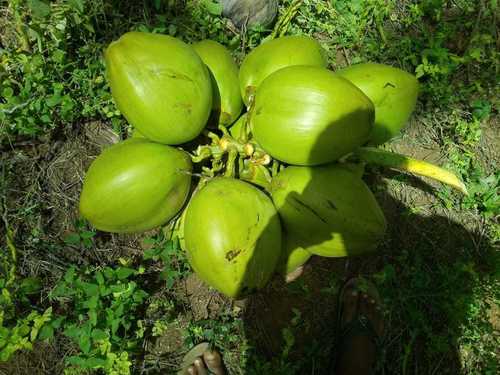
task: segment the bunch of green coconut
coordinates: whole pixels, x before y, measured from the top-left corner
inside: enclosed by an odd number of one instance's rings
[[[308,36],[287,36],[268,40],[247,54],[239,68],[225,47],[209,39],[190,45],[170,36],[130,31],[111,44],[105,52],[107,76],[115,102],[134,130],[132,137],[106,149],[92,163],[86,175],[80,200],[80,213],[98,230],[119,233],[136,233],[163,226],[178,237],[192,267],[202,280],[225,295],[236,299],[264,287],[274,273],[288,274],[304,264],[313,254],[326,257],[342,257],[374,251],[387,228],[384,215],[372,193],[362,179],[365,164],[374,164],[428,176],[449,184],[466,194],[465,187],[455,175],[434,165],[375,148],[399,133],[414,109],[419,86],[414,76],[397,68],[374,63],[357,64],[335,72],[328,69],[324,52],[318,42]]]

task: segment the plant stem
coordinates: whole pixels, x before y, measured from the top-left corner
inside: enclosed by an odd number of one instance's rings
[[[286,32],[291,21],[295,16],[303,2],[303,0],[294,0],[289,6],[285,12],[282,17],[279,18],[271,34],[270,38],[272,39],[283,36]]]
[[[20,0],[15,0],[10,2],[11,9],[13,13],[15,22],[15,26],[21,48],[23,51],[30,52],[31,48],[26,34],[24,29],[25,25],[22,17],[19,11],[19,6]]]
[[[263,188],[268,192],[272,191],[271,190],[271,184],[272,178],[269,172],[265,166],[252,163],[250,160],[244,160],[244,168],[240,172],[240,179],[254,184]]]

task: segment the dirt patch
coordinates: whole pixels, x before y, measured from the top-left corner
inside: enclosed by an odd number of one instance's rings
[[[32,351],[23,351],[15,353],[15,354],[8,363],[0,363],[0,375],[47,375],[62,374],[64,369],[63,354],[59,345],[61,343],[51,344],[41,342],[36,343]]]
[[[186,278],[182,283],[182,288],[188,302],[190,311],[194,320],[199,320],[213,318],[217,317],[221,311],[228,309],[230,312],[232,301],[211,288],[206,284],[194,273]]]
[[[15,228],[15,241],[23,255],[20,267],[21,274],[37,275],[44,274],[59,274],[71,264],[79,265],[112,263],[121,256],[133,256],[142,254],[139,244],[139,236],[131,235],[118,236],[99,232],[94,238],[94,247],[87,249],[65,243],[65,237],[76,230],[75,223],[79,217],[78,206],[80,192],[86,171],[91,163],[103,149],[119,141],[119,137],[106,125],[98,122],[90,122],[69,131],[65,134],[50,142],[35,144],[26,144],[13,150],[2,153],[4,180],[6,203],[11,228]],[[56,248],[52,244],[60,244]]]
[[[299,358],[306,354],[308,348],[321,343],[328,351],[328,344],[333,345],[333,332],[335,323],[336,295],[340,286],[347,277],[355,271],[349,267],[349,261],[345,259],[331,259],[319,257],[313,257],[306,266],[303,275],[295,281],[289,284],[285,284],[282,276],[276,276],[264,290],[250,297],[245,301],[244,310],[244,318],[246,335],[252,346],[256,348],[258,352],[270,359],[281,357],[286,340],[285,336],[291,333],[294,337],[293,350],[293,358]]]
[[[482,156],[478,159],[483,162],[485,168],[488,173],[493,173],[498,170],[498,166],[500,162],[500,121],[498,116],[491,118],[487,125],[483,126],[482,131],[482,135],[479,149],[480,149]]]
[[[75,221],[78,217],[78,202],[85,174],[91,163],[103,149],[119,141],[119,137],[107,126],[97,122],[82,125],[82,132],[61,145],[53,157],[46,165],[46,179],[48,208],[51,212],[48,223],[50,232],[60,235],[64,232],[72,229]]]

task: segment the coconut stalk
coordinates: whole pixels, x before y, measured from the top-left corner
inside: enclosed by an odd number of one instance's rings
[[[469,195],[465,185],[454,173],[431,163],[421,160],[416,159],[400,154],[371,147],[362,147],[354,151],[354,155],[360,160],[366,163],[381,166],[415,174],[433,179],[448,185],[465,195]]]

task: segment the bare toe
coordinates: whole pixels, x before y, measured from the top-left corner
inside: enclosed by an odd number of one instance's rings
[[[304,265],[300,266],[293,271],[287,274],[285,280],[286,283],[289,283],[294,281],[300,277],[303,274],[304,270]]]
[[[383,312],[379,300],[378,293],[375,292],[371,293],[363,293],[360,299],[359,308],[359,314],[367,318],[370,322],[378,337],[381,337],[383,334],[384,325],[383,318]]]
[[[224,375],[225,373],[221,357],[218,351],[210,351],[208,350],[204,352],[203,357],[206,364],[209,370],[215,375]]]
[[[378,304],[376,302],[374,309],[373,322],[373,326],[376,332],[379,337],[382,337],[384,332],[384,315],[382,307]]]
[[[198,373],[195,367],[193,366],[191,366],[187,368],[186,373],[189,375],[198,375]]]
[[[343,297],[342,325],[346,324],[354,319],[357,313],[359,296],[359,292],[353,287],[347,287],[347,288]]]
[[[200,357],[199,357],[195,359],[194,364],[195,368],[197,372],[197,375],[207,375],[207,370],[204,363],[202,358]]]
[[[360,315],[365,317],[369,319],[371,321],[373,317],[372,314],[372,307],[370,303],[370,297],[366,293],[362,293],[360,298],[359,301],[359,311]]]
[[[376,290],[372,284],[368,284],[368,287],[364,287],[365,280],[356,278],[351,281],[352,285],[346,284],[344,293],[342,299],[342,320],[340,329],[341,335],[337,344],[341,349],[337,358],[336,373],[341,375],[350,374],[354,374],[359,375],[372,373],[373,367],[376,360],[376,344],[372,336],[376,334],[380,337],[381,331],[378,330],[382,317],[380,308],[378,308],[380,299]],[[369,328],[370,325],[374,327],[371,331]]]

